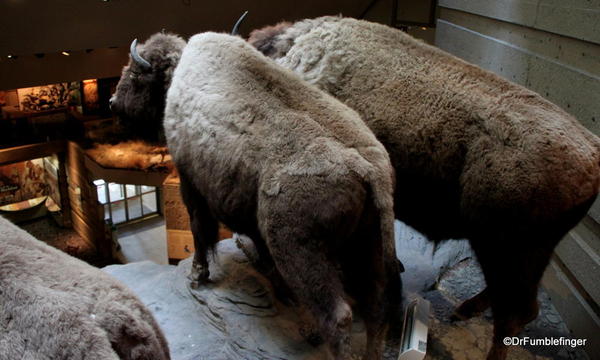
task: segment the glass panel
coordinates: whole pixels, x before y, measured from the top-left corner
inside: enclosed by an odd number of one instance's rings
[[[146,193],[155,191],[156,188],[152,186],[141,185],[143,186],[141,186],[141,191],[142,193]]]
[[[128,198],[127,202],[128,204],[129,220],[131,220],[142,217],[141,199],[140,196],[132,198]]]
[[[109,183],[109,190],[110,198],[111,202],[113,202],[124,199],[123,185],[114,183]]]
[[[129,198],[134,196],[138,194],[136,185],[126,184],[128,185],[125,185],[127,197]]]
[[[104,219],[108,221],[112,220],[112,224],[120,224],[151,214],[156,213],[158,210],[156,187],[143,185],[107,183],[102,179],[98,179],[93,182],[97,188],[97,193],[99,202],[104,205]]]
[[[102,204],[106,204],[106,188],[104,184],[99,184],[101,185],[97,185],[97,193],[98,201]]]
[[[142,196],[143,211],[144,215],[145,215],[157,212],[157,197],[155,192],[150,192],[152,193],[147,193],[143,195]]]
[[[112,216],[113,220],[113,224],[117,224],[122,223],[126,221],[125,206],[123,201],[121,201],[117,203],[111,203]]]

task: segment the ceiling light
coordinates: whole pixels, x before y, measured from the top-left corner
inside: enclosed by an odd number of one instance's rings
[[[18,56],[14,55],[9,55],[11,54],[7,55],[7,58],[10,59],[17,59]]]
[[[62,54],[63,55],[68,56],[71,54],[67,51],[62,51],[61,55]]]

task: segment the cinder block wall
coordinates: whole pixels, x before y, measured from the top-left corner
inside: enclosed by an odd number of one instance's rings
[[[535,0],[440,0],[435,44],[440,48],[537,92],[577,117],[582,124],[596,134],[600,136],[600,1],[596,0]],[[597,200],[587,217],[565,237],[556,250],[554,258],[543,279],[543,285],[575,337],[588,339],[586,350],[592,359],[600,358],[600,240],[600,201]]]

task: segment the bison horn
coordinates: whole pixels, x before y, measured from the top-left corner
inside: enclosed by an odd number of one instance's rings
[[[239,35],[238,34],[239,27],[242,22],[248,13],[248,11],[245,11],[237,21],[234,26],[232,30],[231,35],[235,36]]]
[[[151,68],[151,64],[146,60],[139,55],[137,51],[137,39],[134,39],[130,47],[130,54],[133,60],[145,70],[147,70]]]

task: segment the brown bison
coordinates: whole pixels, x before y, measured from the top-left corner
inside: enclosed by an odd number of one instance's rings
[[[156,34],[138,48],[132,44],[132,59],[124,70],[111,104],[114,112],[158,133],[157,124],[163,122],[168,147],[180,175],[183,199],[189,211],[196,249],[192,273],[195,285],[209,280],[208,254],[217,241],[218,220],[236,232],[248,235],[254,241],[262,262],[274,262],[275,274],[272,278],[283,279],[295,297],[313,316],[323,339],[328,342],[335,359],[347,359],[352,313],[348,298],[353,297],[367,325],[367,359],[381,359],[387,319],[400,301],[401,287],[398,262],[395,256],[393,226],[393,173],[387,152],[356,113],[326,93],[303,81],[291,71],[279,67],[239,37],[213,33],[193,36],[186,45],[182,39],[172,35]]]
[[[501,339],[518,334],[538,313],[536,295],[539,281],[557,243],[585,214],[598,194],[600,179],[600,141],[572,116],[535,93],[389,27],[364,21],[337,17],[323,17],[293,23],[285,23],[252,32],[249,42],[281,65],[292,70],[309,82],[328,92],[358,112],[388,151],[396,173],[395,216],[437,241],[450,238],[468,238],[485,275],[487,288],[457,308],[456,318],[467,319],[492,306],[495,332],[488,359],[504,359],[507,353]]]

